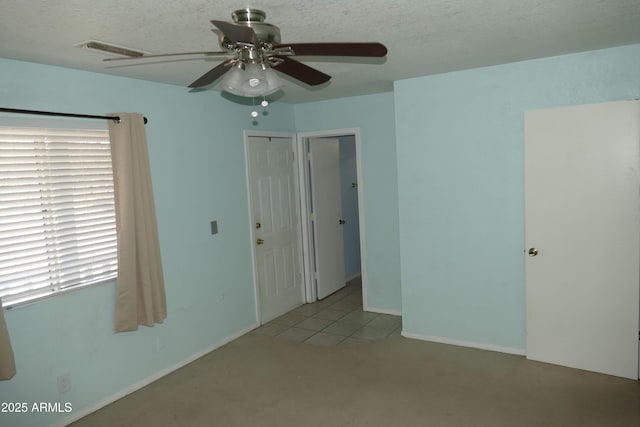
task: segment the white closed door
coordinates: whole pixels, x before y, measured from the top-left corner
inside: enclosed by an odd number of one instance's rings
[[[324,298],[345,286],[345,279],[343,225],[340,184],[339,144],[338,139],[322,138],[309,139],[309,156],[311,163],[311,207],[312,211],[316,274],[316,287],[318,300]]]
[[[259,300],[260,322],[264,323],[302,304],[303,300],[303,284],[300,259],[298,202],[298,194],[292,137],[247,137],[246,153],[248,161],[249,190],[255,269]]]
[[[526,272],[526,354],[529,359],[634,379],[638,379],[638,350],[640,259],[640,212],[639,207],[640,169],[639,104],[635,100],[528,112],[525,116]]]

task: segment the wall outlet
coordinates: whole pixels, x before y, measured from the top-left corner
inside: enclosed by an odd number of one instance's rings
[[[218,233],[218,225],[216,220],[210,222],[211,234],[214,235]]]
[[[70,373],[66,373],[59,375],[57,378],[57,382],[58,392],[61,394],[68,393],[72,388],[70,376]]]

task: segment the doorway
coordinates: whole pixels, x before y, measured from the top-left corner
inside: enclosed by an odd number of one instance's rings
[[[363,227],[363,184],[361,166],[359,129],[355,128],[332,131],[298,133],[297,138],[292,134],[273,132],[245,132],[245,150],[251,230],[251,237],[256,303],[256,313],[259,323],[264,324],[301,304],[317,302],[318,296],[315,281],[315,258],[310,205],[309,158],[307,154],[310,139],[319,138],[339,140],[343,163],[341,169],[345,178],[341,183],[345,199],[347,247],[343,238],[342,248],[347,255],[344,281],[356,281],[361,289],[363,311],[367,311],[366,294],[367,286],[364,247],[365,237]],[[287,210],[287,218],[291,219],[286,228],[289,238],[295,237],[295,246],[287,246],[286,255],[279,260],[274,256],[286,249],[268,250],[275,240],[272,235],[267,239],[265,233],[271,232],[272,228],[265,227],[264,220],[274,226],[278,224],[277,214],[272,217],[265,216],[273,207],[282,206],[281,202],[264,205],[265,201],[278,194],[282,196],[287,193],[286,203],[294,203]],[[274,173],[282,178],[268,177],[272,172],[264,171],[258,165],[260,158],[267,159],[269,150],[282,151],[279,155],[273,154],[272,158],[291,159],[280,166],[288,170]],[[274,192],[272,186],[278,179],[282,183],[286,175],[287,191]],[[291,279],[283,289],[277,275],[287,270]]]
[[[299,133],[298,137],[300,197],[301,203],[301,223],[305,285],[305,302],[312,303],[345,286],[346,281],[360,279],[362,289],[363,309],[367,311],[366,300],[366,274],[364,250],[363,207],[363,183],[361,169],[359,129],[345,129],[341,130]],[[328,213],[329,219],[324,221],[318,217],[323,209],[313,204],[320,194],[314,194],[314,188],[320,191],[317,180],[331,180],[326,174],[337,174],[326,170],[314,171],[314,154],[321,168],[339,168],[339,215],[332,211]],[[318,279],[328,276],[321,269],[327,265],[327,260],[322,264],[323,252],[326,260],[326,249],[318,246],[320,240],[332,231],[335,235],[336,226],[340,231],[341,246],[334,250],[340,258],[343,267],[333,265],[331,268],[338,271],[343,283],[334,289],[318,283]]]

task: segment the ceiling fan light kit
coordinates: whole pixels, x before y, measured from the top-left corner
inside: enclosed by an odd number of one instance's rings
[[[283,86],[282,82],[271,68],[266,67],[261,64],[253,63],[246,64],[238,63],[229,70],[225,75],[221,83],[221,89],[232,94],[244,97],[264,97],[276,92]]]
[[[198,52],[145,55],[135,57],[109,58],[104,61],[131,60],[199,54],[209,57],[220,57],[226,60],[206,73],[188,86],[192,89],[211,85],[223,76],[220,86],[222,90],[243,97],[263,97],[262,105],[268,104],[265,97],[280,90],[284,85],[274,70],[289,76],[310,86],[317,86],[329,81],[332,77],[293,58],[297,56],[384,57],[387,53],[386,47],[379,43],[348,42],[344,43],[296,43],[282,44],[280,30],[277,26],[265,22],[266,12],[257,9],[245,8],[232,12],[233,22],[213,20],[210,22],[218,29],[220,47],[224,50],[217,52]]]

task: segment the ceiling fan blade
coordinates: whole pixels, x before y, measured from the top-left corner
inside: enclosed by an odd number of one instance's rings
[[[330,80],[332,77],[318,70],[290,58],[277,56],[277,58],[283,62],[274,65],[273,69],[290,76],[307,84],[313,86],[319,85]]]
[[[224,21],[212,20],[211,23],[221,30],[224,35],[233,43],[246,43],[258,46],[259,42],[254,30],[250,27],[236,24]]]
[[[210,70],[188,86],[190,88],[196,88],[206,86],[212,83],[226,73],[230,69],[230,65],[233,60],[228,60],[223,63],[218,65]]]
[[[370,43],[304,43],[282,44],[273,47],[274,50],[291,49],[294,55],[299,56],[343,56],[366,57],[384,57],[387,53],[387,48],[381,43],[374,42]]]
[[[178,53],[160,54],[146,55],[134,57],[110,58],[103,59],[103,61],[122,61],[139,60],[143,60],[147,58],[161,58],[165,57],[188,56],[196,55],[211,56],[230,56],[234,54],[230,52],[216,51],[202,51],[200,52],[186,52]]]

